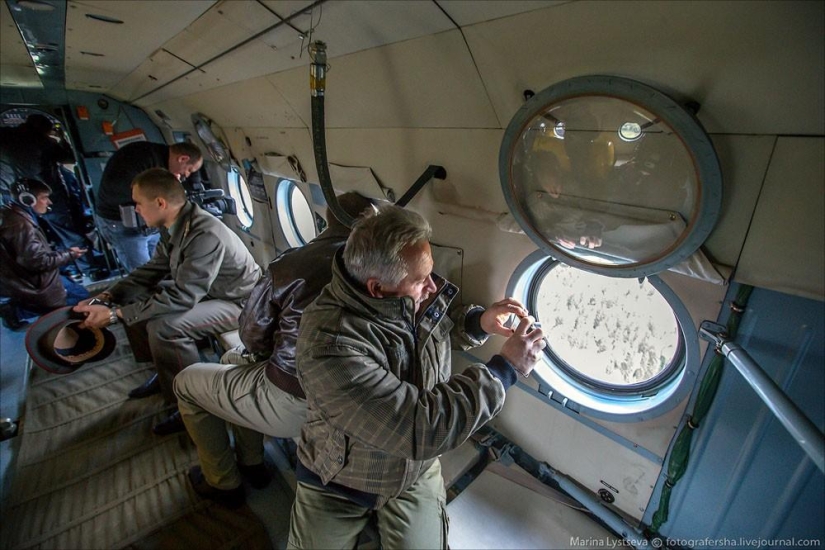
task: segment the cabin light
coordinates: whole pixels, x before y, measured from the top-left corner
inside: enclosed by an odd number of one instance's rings
[[[116,24],[123,24],[123,21],[115,18],[103,15],[86,13],[85,17],[98,21],[107,23]]]
[[[544,130],[546,128],[546,124],[543,122],[539,125],[542,130]]]
[[[34,11],[40,11],[44,12],[49,11],[53,11],[55,8],[55,6],[48,2],[41,0],[18,0],[17,5],[23,8]]]
[[[625,141],[630,142],[638,140],[642,135],[642,128],[638,123],[634,122],[625,122],[619,129],[618,134],[621,139]]]
[[[560,121],[554,126],[553,133],[556,138],[560,139],[564,139],[565,133],[565,123]]]

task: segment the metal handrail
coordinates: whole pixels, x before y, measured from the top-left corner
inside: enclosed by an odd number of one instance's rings
[[[704,320],[700,325],[699,336],[716,345],[716,351],[731,362],[766,405],[788,431],[821,471],[825,472],[825,436],[801,410],[751,357],[743,348],[730,340],[723,325]]]

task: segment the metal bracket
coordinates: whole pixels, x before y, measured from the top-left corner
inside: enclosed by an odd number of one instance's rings
[[[728,329],[723,325],[707,320],[700,323],[699,333],[699,337],[713,344],[717,351],[721,351],[723,344],[728,341],[729,337],[726,331]]]
[[[442,166],[434,165],[430,165],[418,179],[404,194],[399,200],[395,202],[395,205],[403,207],[409,203],[425,184],[434,178],[443,180],[446,179],[446,171]]]

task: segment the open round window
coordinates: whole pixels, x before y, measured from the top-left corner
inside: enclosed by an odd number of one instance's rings
[[[552,86],[533,96],[516,114],[506,130],[499,157],[501,185],[510,210],[527,235],[547,253],[569,265],[610,276],[635,277],[661,272],[687,258],[703,243],[717,221],[721,203],[721,168],[710,140],[693,114],[664,94],[647,85],[624,78],[604,76],[589,76],[570,79]]]

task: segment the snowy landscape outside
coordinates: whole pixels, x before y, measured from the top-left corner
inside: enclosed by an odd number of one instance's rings
[[[658,291],[646,280],[615,278],[593,274],[557,263],[544,277],[537,295],[535,315],[541,323],[549,344],[555,354],[586,377],[611,385],[628,385],[642,383],[656,376],[670,364],[678,348],[678,324],[670,306]]]

